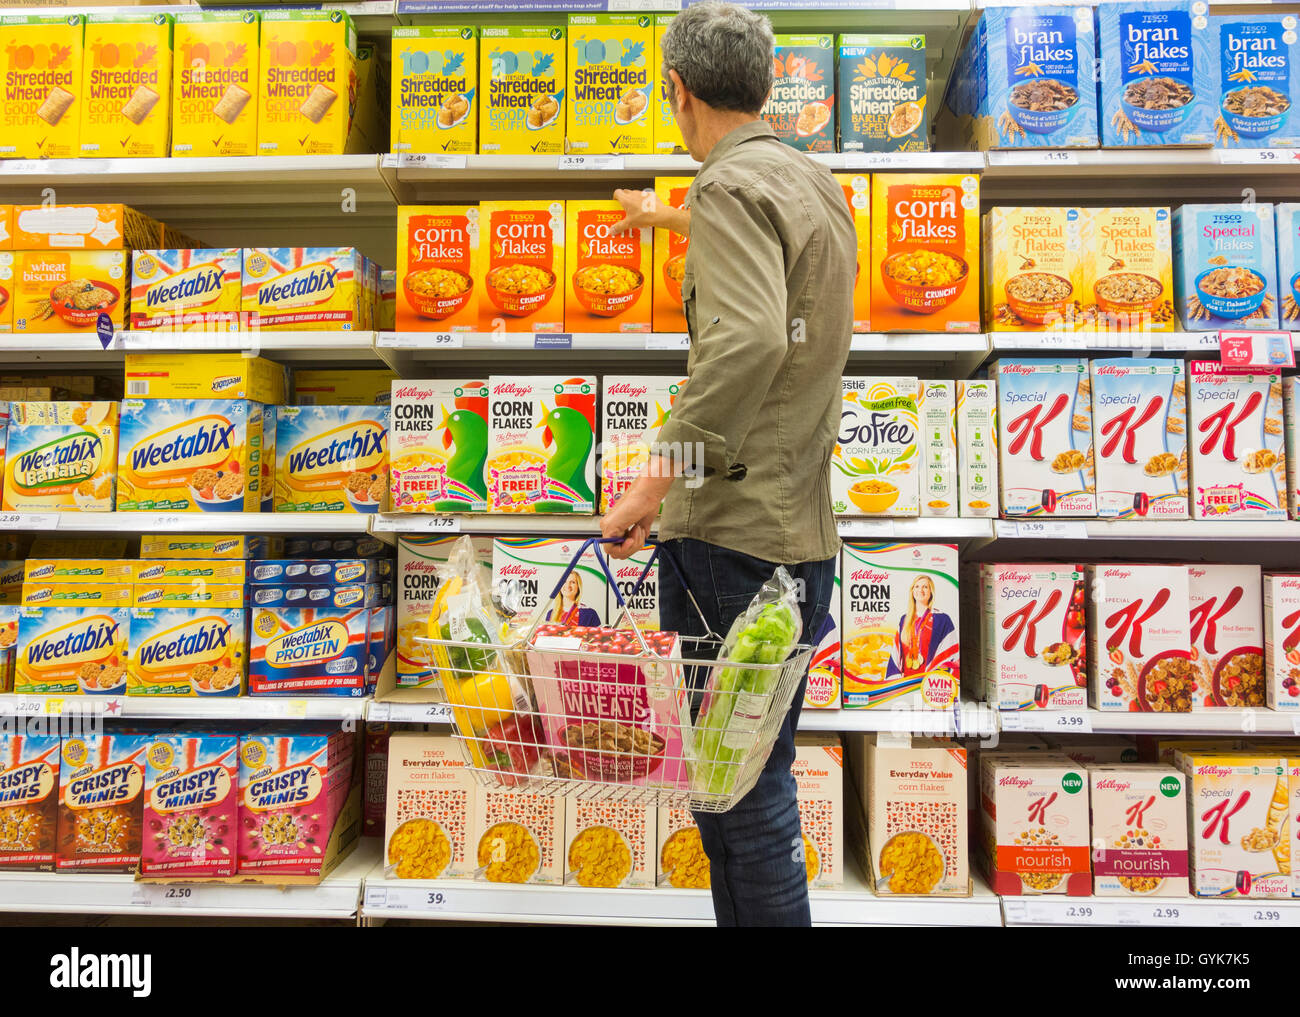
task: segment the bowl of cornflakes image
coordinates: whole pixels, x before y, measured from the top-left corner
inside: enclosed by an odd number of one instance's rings
[[[208,468],[202,468],[194,472],[187,487],[194,502],[202,511],[215,512],[242,512],[244,508],[245,479],[242,472],[234,469],[220,470]]]
[[[644,281],[642,274],[626,266],[604,263],[582,267],[573,275],[573,290],[583,308],[595,316],[612,317],[623,312],[634,304],[642,292]]]
[[[417,817],[403,822],[393,833],[387,844],[386,875],[404,879],[431,879],[439,877],[451,862],[453,851],[451,841],[439,823],[431,818]]]
[[[527,883],[539,869],[541,855],[537,842],[531,831],[520,823],[507,821],[494,824],[481,837],[477,847],[477,860],[482,878],[490,882]]]
[[[882,281],[887,294],[903,309],[917,313],[926,314],[941,310],[956,300],[963,291],[969,276],[969,267],[963,259],[943,251],[921,248],[889,255],[881,264]]]
[[[554,293],[557,279],[554,273],[537,265],[517,263],[497,266],[487,273],[485,284],[486,291],[492,303],[505,314],[521,317],[528,316],[543,307],[551,298]]]
[[[468,304],[473,294],[473,280],[469,275],[450,268],[437,266],[408,273],[403,279],[403,290],[408,303],[420,317],[439,320],[452,316]]]
[[[936,885],[942,880],[946,867],[942,851],[929,835],[920,831],[910,830],[897,833],[887,841],[880,852],[876,892],[924,895],[932,893]]]
[[[100,313],[110,313],[121,299],[121,293],[118,287],[106,281],[81,278],[62,283],[50,290],[50,306],[58,317],[73,327],[95,327]]]
[[[898,499],[900,490],[895,484],[876,478],[867,478],[856,482],[848,488],[848,497],[863,512],[875,514],[887,511]]]
[[[685,254],[670,257],[664,262],[662,271],[666,290],[673,303],[678,306],[683,306],[683,300],[681,290],[685,266]]]

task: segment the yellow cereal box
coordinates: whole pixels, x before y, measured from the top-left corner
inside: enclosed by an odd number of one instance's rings
[[[835,178],[842,186],[848,206],[853,217],[857,242],[857,256],[854,293],[854,333],[871,332],[871,211],[870,180],[866,174],[835,174]]]
[[[199,157],[222,156],[249,156],[257,154],[258,109],[255,100],[259,78],[259,16],[257,11],[187,10],[175,14],[172,110],[172,155]]]
[[[201,606],[138,607],[130,611],[131,643],[127,666],[127,696],[152,695],[195,697],[241,695],[245,685],[247,659],[245,641],[245,612],[241,605],[226,609],[205,603]]]
[[[1070,331],[1075,327],[1077,306],[1082,292],[1080,273],[1080,209],[1069,207],[994,207],[983,218],[982,230],[986,325],[990,331]]]
[[[1173,295],[1173,262],[1170,209],[1163,207],[1118,207],[1081,209],[1080,249],[1081,253],[1081,328],[1093,327],[1097,331],[1166,332],[1175,330]]]
[[[565,286],[558,283],[565,264],[565,218],[563,201],[485,201],[479,205],[480,252],[477,278],[479,331],[564,332]]]
[[[569,77],[566,151],[577,153],[653,153],[655,112],[651,107],[652,73],[650,62],[654,49],[654,28],[651,14],[574,14],[569,16]]]
[[[132,587],[132,607],[183,607],[204,606],[212,608],[243,608],[246,602],[246,587],[239,584],[226,584],[192,580],[184,582],[135,583]]]
[[[596,379],[592,377],[490,377],[489,382],[489,445],[485,471],[489,511],[537,513],[591,513],[595,510],[594,477],[594,440],[596,432]]]
[[[13,248],[14,232],[14,205],[0,205],[0,250],[9,250]]]
[[[246,562],[241,559],[213,561],[179,558],[175,559],[143,559],[130,562],[131,570],[130,577],[133,584],[174,585],[194,586],[196,578],[206,584],[243,584],[247,576]]]
[[[478,41],[475,27],[441,26],[395,27],[392,32],[392,70],[390,116],[391,151],[419,153],[475,153],[477,144],[478,108]]]
[[[389,406],[277,406],[275,473],[273,501],[276,512],[358,512],[371,513],[387,510],[389,497],[388,458]]]
[[[118,511],[221,512],[260,511],[263,406],[246,400],[156,400],[126,399],[122,404]]]
[[[114,329],[124,328],[127,254],[123,251],[32,251],[17,254],[13,331],[18,332],[56,333],[94,331],[100,314],[108,315]]]
[[[84,101],[82,93],[82,73],[84,18],[80,14],[62,15],[7,15],[0,17],[0,64],[4,77],[4,101],[0,109],[0,158],[70,158],[79,156],[80,103]]]
[[[93,558],[64,558],[34,557],[25,561],[22,573],[24,586],[31,582],[41,583],[58,582],[62,583],[85,582],[96,584],[130,583],[136,563],[132,560]]]
[[[125,692],[128,655],[129,607],[48,606],[20,608],[18,625],[18,649],[14,691],[20,693],[110,694]]]
[[[829,474],[833,510],[840,515],[867,516],[916,516],[919,512],[919,479],[922,469],[918,411],[919,383],[916,377],[847,377],[842,379],[842,413]]]
[[[616,235],[611,232],[612,226],[625,218],[625,212],[616,200],[588,201],[571,200],[566,202],[566,248],[565,281],[568,288],[565,303],[565,325],[568,332],[605,332],[638,333],[651,331],[652,229],[644,228]]]
[[[79,582],[64,583],[56,582],[25,582],[22,591],[22,606],[28,607],[45,606],[131,606],[133,591],[130,583],[107,584]]]
[[[12,246],[15,250],[114,250],[164,247],[165,228],[161,222],[129,206],[121,204],[64,204],[60,205],[19,205],[14,207],[14,238]]]
[[[132,252],[131,273],[130,326],[132,330],[164,329],[175,331],[238,330],[240,324],[242,253],[240,248],[185,250],[137,250]]]
[[[202,399],[207,398],[250,399],[270,406],[286,402],[286,381],[284,367],[265,358],[244,356],[239,353],[166,354],[142,354],[128,353],[125,357],[125,391],[128,398],[153,399]]]
[[[145,559],[220,559],[277,558],[282,557],[283,539],[258,536],[198,534],[145,534],[140,537],[140,558]]]
[[[652,321],[654,331],[664,333],[680,333],[688,331],[680,287],[684,275],[685,257],[689,244],[689,237],[666,229],[658,229],[654,231],[653,245],[654,255]],[[687,193],[693,181],[694,177],[657,177],[655,181],[655,193],[662,204],[678,208],[685,207]]]
[[[475,790],[475,825],[470,841],[483,880],[496,883],[561,884],[566,870],[563,863],[565,798],[549,797],[520,790],[490,789],[479,785]]]
[[[12,403],[4,468],[3,506],[6,511],[68,510],[106,512],[113,511],[117,464],[119,408],[116,402],[18,403]]]
[[[293,402],[299,405],[388,405],[391,397],[391,383],[399,378],[395,371],[387,370],[313,370],[301,369],[293,372]]]
[[[172,72],[172,18],[166,13],[131,13],[118,10],[108,14],[89,14],[86,18],[80,131],[82,155],[100,157],[165,157],[170,154],[169,119]]]
[[[401,292],[396,296],[395,327],[403,331],[474,331],[478,328],[479,312],[474,299],[474,281],[479,271],[480,207],[473,205],[398,206],[397,282]]]
[[[668,82],[660,75],[663,65],[662,40],[675,14],[661,14],[654,17],[654,61],[650,71],[652,81],[658,80],[651,93],[655,95],[653,131],[654,149],[655,154],[671,154],[685,151],[685,146],[668,98]]]
[[[259,70],[257,146],[260,155],[335,155],[345,153],[356,96],[356,31],[350,17],[342,10],[267,10],[262,13]]]
[[[14,275],[15,261],[15,254],[10,251],[0,251],[0,333],[13,332],[15,279]],[[0,396],[8,401],[9,396]]]
[[[273,330],[301,331],[308,330],[350,331],[360,329],[364,276],[361,255],[351,247],[321,247],[317,248],[245,248],[243,260],[242,309],[249,314],[249,327]]]
[[[564,151],[566,91],[566,36],[564,28],[536,26],[483,26],[480,30],[479,89],[479,152],[483,154],[556,154]]]

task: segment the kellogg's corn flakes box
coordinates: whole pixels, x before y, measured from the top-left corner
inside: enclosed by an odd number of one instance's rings
[[[760,113],[779,139],[797,149],[810,152],[830,152],[835,150],[835,60],[831,35],[777,35],[775,39],[774,78],[771,92]]]
[[[489,410],[488,455],[485,470],[489,512],[591,513],[595,510],[594,474],[597,382],[594,377],[533,376],[524,378],[493,377],[489,379]]]
[[[62,744],[58,802],[58,852],[55,865],[59,871],[134,872],[140,856],[142,841],[145,752],[153,739],[151,735],[129,731],[101,729],[65,738]]]
[[[475,281],[479,276],[480,208],[476,205],[430,206],[398,206],[397,281],[401,292],[396,296],[395,328],[405,331],[474,331],[478,326],[479,312],[474,293]]]
[[[556,586],[582,547],[582,539],[519,537],[499,537],[493,543],[493,589],[506,585],[517,600],[519,613],[531,618],[535,612],[542,612],[542,621],[579,626],[600,626],[605,620],[609,598],[607,578],[591,554],[583,554],[557,595]]]
[[[398,685],[418,687],[434,684],[436,673],[429,658],[429,648],[417,642],[417,638],[427,636],[431,609],[440,587],[437,569],[446,562],[455,544],[460,538],[456,536],[415,536],[399,538],[397,562],[397,663]],[[485,571],[485,585],[490,585],[493,554],[493,538],[476,536],[471,538],[477,559]]]
[[[49,733],[0,733],[0,869],[50,871],[54,870],[57,848],[57,812],[60,775],[60,734],[56,731]]]
[[[269,10],[262,11],[257,119],[257,148],[260,155],[336,155],[345,153],[356,100],[356,30],[348,14],[340,10]]]
[[[239,353],[155,354],[127,353],[125,359],[125,390],[128,398],[149,399],[247,399],[269,405],[286,402],[285,368],[281,365],[263,357],[245,357],[240,352]]]
[[[142,877],[173,877],[188,876],[221,877],[234,875],[237,863],[238,773],[238,735],[213,732],[156,734],[146,753],[144,821],[145,827],[139,872]]]
[[[86,16],[80,112],[80,154],[85,156],[162,158],[169,155],[169,118],[172,77],[172,17],[164,13],[134,13],[118,10],[108,14],[92,13]]]
[[[842,604],[840,568],[839,556],[835,560],[835,573],[828,612],[820,639],[816,642],[809,668],[803,703],[803,709],[840,709],[842,697]],[[809,633],[810,642],[817,637],[817,632]]]
[[[242,694],[246,667],[246,654],[244,642],[245,614],[242,604],[233,608],[201,607],[134,607],[130,613],[132,640],[127,675],[127,694],[133,696],[182,696],[186,697],[235,696]]]
[[[377,512],[388,508],[389,408],[384,406],[279,406],[277,410],[277,447],[275,463],[274,510],[280,512]]]
[[[840,151],[928,151],[930,147],[927,104],[926,39],[924,35],[844,35],[837,38]]]
[[[673,154],[685,151],[685,145],[668,97],[669,81],[660,74],[663,66],[662,45],[663,39],[675,15],[667,14],[654,15],[654,61],[649,73],[659,81],[652,93],[655,97],[652,105],[654,152],[658,154]]]
[[[242,282],[242,309],[250,315],[249,326],[253,328],[296,331],[309,330],[350,331],[361,327],[362,286],[364,275],[360,254],[351,247],[315,248],[256,248],[244,250]]]
[[[1219,88],[1216,105],[1220,108],[1215,123],[1215,148],[1297,147],[1300,143],[1300,115],[1294,108],[1295,97],[1300,95],[1300,40],[1297,36],[1297,15],[1288,13],[1257,15],[1223,15],[1210,17],[1210,52],[1215,64],[1214,78]]]
[[[566,278],[565,327],[569,332],[594,332],[647,333],[651,331],[652,230],[647,227],[615,235],[610,228],[625,218],[625,212],[617,201],[588,201],[568,200],[566,204]]]
[[[259,13],[255,11],[225,10],[179,10],[174,18],[174,40],[171,155],[181,157],[250,156],[258,153],[258,104],[253,101],[259,87]]]
[[[101,402],[31,403],[12,403],[4,467],[3,506],[7,511],[31,511],[54,510],[107,512],[113,510],[117,469],[119,420],[117,403]]]
[[[577,153],[650,153],[654,151],[654,112],[651,108],[652,73],[648,60],[654,49],[653,17],[645,14],[571,14],[568,19],[569,75],[566,151]]]
[[[152,400],[130,399],[123,401],[119,465],[119,511],[255,512],[260,510],[260,478],[263,406],[247,400]]]
[[[601,511],[606,512],[646,468],[660,427],[667,422],[677,395],[682,391],[687,379],[673,376],[624,376],[606,375],[603,389],[601,431],[602,441],[600,471],[601,483]]]
[[[563,332],[564,328],[566,286],[558,283],[565,266],[565,214],[564,201],[481,201],[479,208],[480,242],[479,273],[476,277],[479,331]]]
[[[241,314],[242,250],[237,248],[188,250],[137,250],[132,252],[130,302],[130,326],[132,330],[163,329],[174,331],[239,330]]]
[[[841,184],[853,219],[857,243],[857,256],[853,303],[854,307],[854,320],[853,329],[855,333],[865,333],[871,331],[871,242],[870,216],[871,202],[869,177],[865,174],[835,174],[835,179]]]
[[[831,464],[831,494],[833,511],[842,515],[914,516],[919,513],[919,479],[922,468],[918,413],[919,382],[915,377],[890,378],[843,378],[841,423]]]
[[[45,606],[20,608],[18,625],[18,654],[14,691],[19,693],[120,694],[125,691],[128,660],[129,606]]]
[[[485,467],[488,451],[488,382],[484,380],[451,380],[393,381],[390,435],[390,473],[393,510],[405,512],[467,512],[488,510]]]
[[[1060,207],[994,207],[982,218],[983,265],[987,324],[991,331],[1071,331],[1076,327],[1083,282],[1080,260],[1080,209]]]
[[[95,331],[101,315],[107,315],[114,330],[124,327],[127,286],[127,255],[125,251],[29,251],[17,253],[14,284],[13,332],[63,333]]]
[[[82,83],[84,16],[79,14],[51,15],[0,15],[0,65],[6,86],[4,108],[0,115],[0,158],[71,158],[79,156],[80,104],[85,102]]]
[[[685,333],[688,327],[681,292],[685,269],[685,255],[689,245],[689,236],[665,229],[655,229],[653,233],[653,270],[652,323],[654,332],[667,333]],[[679,208],[686,208],[686,197],[694,177],[656,177],[655,182],[656,197],[664,205]]]
[[[478,112],[478,31],[470,26],[428,25],[412,27],[399,27],[392,29],[391,151],[418,153],[475,153],[477,142]]]
[[[565,141],[566,73],[566,33],[563,27],[525,26],[484,26],[480,28],[479,89],[479,153],[484,154],[554,154],[564,152]]]

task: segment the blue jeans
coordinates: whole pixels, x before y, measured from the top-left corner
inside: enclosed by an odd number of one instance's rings
[[[794,738],[806,683],[804,674],[767,762],[754,788],[728,813],[694,813],[711,867],[711,889],[718,926],[809,926],[810,918],[805,861],[793,774]],[[773,563],[693,539],[666,540],[662,549],[673,556],[710,627],[722,638],[778,566]],[[834,559],[785,567],[794,579],[803,583],[801,642],[808,642],[826,617],[833,588]],[[664,562],[659,571],[661,628],[690,636],[704,635],[702,622],[671,566]]]

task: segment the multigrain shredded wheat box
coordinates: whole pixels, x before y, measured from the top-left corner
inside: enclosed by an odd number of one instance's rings
[[[926,36],[919,35],[842,35],[837,38],[837,87],[839,147],[844,152],[875,151],[917,152],[930,150],[927,98]]]
[[[835,95],[835,56],[830,35],[779,35],[775,36],[773,86],[760,114],[781,141],[799,150],[809,152],[830,152],[835,150],[836,120],[834,113]]]
[[[1252,374],[1226,374],[1218,361],[1192,361],[1189,366],[1189,452],[1193,517],[1197,519],[1282,519],[1287,517],[1286,490],[1287,484],[1282,383],[1277,371],[1259,370]]]
[[[1267,696],[1264,653],[1264,617],[1260,566],[1245,564],[1208,564],[1195,562],[1188,565],[1191,618],[1191,653],[1197,672],[1193,711],[1222,707],[1264,708]]]
[[[1089,666],[1092,673],[1091,706],[1102,711],[1190,713],[1198,678],[1189,654],[1191,646],[1188,566],[1121,563],[1089,565]]]
[[[1189,892],[1187,837],[1187,803],[1184,776],[1171,767],[1135,763],[1088,766],[1093,846],[1094,895],[1122,897],[1186,897]]]
[[[1263,576],[1263,595],[1266,683],[1268,708],[1272,710],[1300,710],[1300,575],[1268,573]]]

